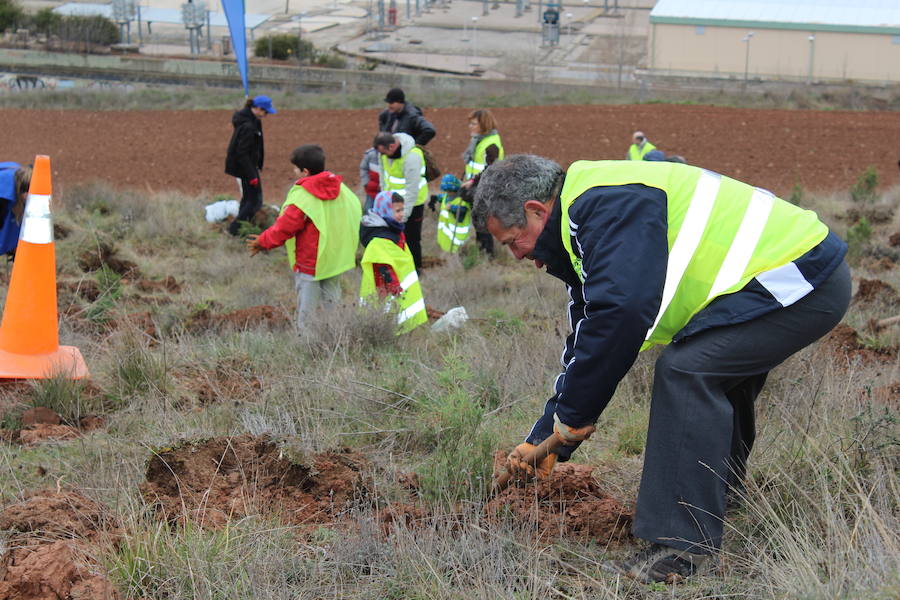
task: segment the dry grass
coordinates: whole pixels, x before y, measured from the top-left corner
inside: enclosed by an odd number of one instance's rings
[[[221,312],[265,303],[293,310],[293,284],[280,251],[250,259],[240,243],[202,221],[202,199],[173,195],[118,192],[102,187],[71,190],[56,218],[72,230],[58,245],[61,277],[83,278],[76,255],[99,239],[109,240],[150,279],[173,275],[182,285],[180,292],[146,293],[124,278],[121,297],[108,309],[111,319],[146,310],[158,328],[154,337],[135,325],[106,328],[77,319],[91,303],[79,297],[61,297],[62,339],[82,347],[107,411],[107,428],[72,442],[27,448],[0,445],[0,500],[6,503],[59,479],[110,505],[124,523],[124,544],[105,561],[126,598],[262,598],[507,599],[897,598],[899,586],[897,411],[871,401],[865,391],[898,381],[898,364],[832,364],[817,345],[805,350],[774,371],[758,404],[759,435],[741,508],[729,515],[720,571],[677,587],[637,585],[602,574],[599,562],[634,550],[568,540],[541,541],[527,527],[483,522],[484,466],[493,448],[510,448],[527,432],[548,394],[565,331],[563,286],[530,266],[517,264],[507,256],[466,266],[457,256],[421,276],[427,303],[443,311],[462,304],[473,318],[461,331],[436,336],[424,328],[395,338],[382,315],[349,309],[321,320],[314,331],[300,337],[289,325],[190,332],[182,323],[199,309]],[[308,453],[349,445],[372,457],[375,503],[355,506],[348,524],[302,532],[265,519],[244,519],[221,531],[165,527],[151,517],[136,492],[152,450],[186,440],[245,432],[273,435],[288,452]],[[652,353],[641,357],[619,388],[597,435],[574,459],[596,465],[596,475],[613,494],[630,503],[636,494],[653,361]],[[386,536],[374,522],[375,509],[409,497],[396,483],[397,473],[417,471],[422,481],[419,501],[433,517],[413,527],[397,522]],[[840,231],[848,200],[836,195],[805,199]],[[854,306],[846,321],[857,327],[888,310],[878,305]],[[861,264],[853,275],[881,279],[898,289],[898,272],[873,272]],[[66,388],[38,388],[46,400],[67,407]],[[237,387],[217,386],[212,403],[199,390],[214,386],[216,377],[234,377]],[[896,220],[875,230],[872,243],[882,244],[897,227]],[[347,275],[343,300],[353,305],[359,279]],[[469,483],[463,491],[447,483],[452,473],[467,473]],[[426,254],[435,255],[433,222],[426,220]],[[883,332],[873,344],[896,344],[895,332]]]

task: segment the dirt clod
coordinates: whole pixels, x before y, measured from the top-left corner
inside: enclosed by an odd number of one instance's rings
[[[900,294],[892,287],[888,284],[878,279],[860,279],[859,286],[857,292],[854,297],[855,302],[869,303],[878,302],[889,308],[893,308],[900,307]]]
[[[26,446],[36,445],[45,442],[54,442],[70,440],[78,438],[80,434],[76,429],[70,426],[59,424],[55,425],[41,424],[35,424],[23,429],[19,432],[18,442]]]
[[[436,256],[423,256],[422,259],[422,268],[425,269],[433,268],[442,266],[447,262],[444,258]]]
[[[28,408],[22,415],[21,420],[22,427],[25,428],[37,424],[58,425],[62,422],[60,416],[52,410],[46,407],[39,407]]]
[[[198,443],[191,443],[155,454],[148,464],[145,483],[141,484],[140,491],[147,502],[153,504],[161,515],[169,521],[181,522],[186,518],[206,526],[221,526],[231,519],[256,514],[278,515],[286,522],[299,525],[329,522],[368,487],[361,472],[367,462],[362,456],[351,452],[328,452],[312,456],[309,465],[297,464],[285,457],[277,444],[265,437],[246,434],[235,437],[221,437]]]
[[[837,325],[820,343],[832,356],[838,365],[846,365],[851,362],[860,361],[865,364],[882,363],[890,363],[896,360],[897,348],[868,348],[862,343],[856,330],[848,325],[842,323]]]
[[[197,312],[188,319],[185,326],[189,331],[198,332],[210,330],[245,329],[264,325],[274,328],[283,328],[291,322],[290,317],[281,309],[267,305],[260,305],[221,314],[215,314],[206,309]]]
[[[163,292],[179,293],[182,288],[180,283],[172,276],[167,276],[165,279],[161,280],[139,279],[135,284],[138,289],[145,292]]]
[[[520,487],[510,486],[491,499],[486,506],[486,512],[495,517],[505,514],[513,516],[517,521],[532,523],[540,535],[553,537],[562,535],[605,542],[618,541],[628,536],[633,514],[624,507],[622,503],[606,494],[593,477],[593,468],[587,465],[564,463],[556,467],[549,478]],[[498,451],[495,455],[495,465],[502,463],[506,457],[506,452]]]
[[[0,514],[0,529],[13,531],[0,564],[0,600],[39,600],[81,599],[111,600],[119,597],[96,559],[104,546],[116,543],[120,535],[117,522],[105,508],[75,491],[63,489],[56,491],[47,490],[35,493],[22,502],[5,508]]]
[[[101,269],[104,265],[114,272],[120,275],[125,276],[135,277],[139,275],[139,271],[136,264],[131,261],[119,258],[116,254],[116,248],[106,243],[101,242],[94,247],[82,253],[79,258],[79,266],[85,271],[95,271]]]

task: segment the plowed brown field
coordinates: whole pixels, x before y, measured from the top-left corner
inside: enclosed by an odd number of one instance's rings
[[[900,183],[897,162],[900,157],[900,112],[882,112],[767,110],[675,105],[502,107],[495,110],[507,153],[534,153],[550,157],[565,166],[578,159],[617,159],[624,156],[633,130],[642,129],[661,150],[685,156],[689,162],[786,195],[798,181],[807,189],[819,191],[847,189],[867,166],[876,165],[884,185]],[[51,155],[56,187],[100,178],[121,186],[136,186],[155,190],[174,189],[190,193],[236,193],[235,182],[223,173],[224,153],[231,133],[230,110],[107,112],[0,109],[2,160],[30,161],[36,153]],[[288,155],[299,144],[320,143],[326,151],[329,169],[342,175],[352,187],[358,182],[358,163],[376,131],[376,110],[283,110],[265,119],[266,160],[263,178],[269,203],[280,203],[282,192],[293,178]],[[429,144],[445,172],[461,172],[461,154],[469,140],[466,125],[469,108],[426,109],[426,115],[435,125],[439,135]]]

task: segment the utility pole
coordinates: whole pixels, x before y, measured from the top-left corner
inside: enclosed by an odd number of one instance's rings
[[[755,33],[755,32],[750,31],[740,40],[746,44],[745,55],[744,83],[745,88],[748,83],[749,66],[750,46],[750,42]]]

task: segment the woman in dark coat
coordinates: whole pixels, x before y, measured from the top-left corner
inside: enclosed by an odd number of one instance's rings
[[[277,113],[270,97],[261,95],[246,101],[244,108],[234,113],[232,119],[234,131],[228,147],[224,172],[237,178],[241,189],[241,197],[238,215],[229,226],[228,232],[237,236],[241,221],[249,221],[262,206],[262,191],[259,171],[263,168],[264,148],[261,119],[266,115]]]

